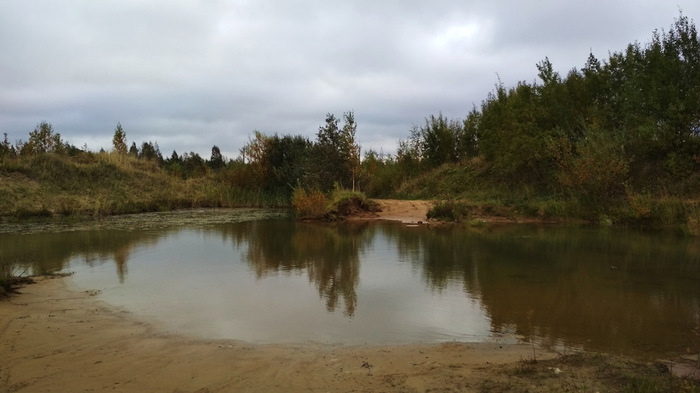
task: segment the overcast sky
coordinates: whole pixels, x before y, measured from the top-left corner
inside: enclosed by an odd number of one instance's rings
[[[602,60],[634,41],[648,43],[654,30],[668,30],[681,9],[690,19],[700,20],[700,0],[601,0],[575,1],[553,0],[432,0],[278,1],[185,0],[0,0],[0,133],[7,132],[11,142],[26,138],[39,122],[48,121],[69,143],[95,151],[109,148],[117,121],[122,124],[129,142],[157,141],[164,155],[194,151],[208,159],[213,144],[233,159],[255,129],[268,134],[301,134],[313,139],[327,112],[339,116],[353,109],[358,124],[357,137],[363,148],[395,152],[398,139],[407,137],[413,124],[422,125],[425,117],[441,112],[451,118],[463,118],[474,105],[479,105],[500,78],[506,86],[537,79],[536,63],[548,56],[562,76],[573,67],[582,68],[590,51]]]

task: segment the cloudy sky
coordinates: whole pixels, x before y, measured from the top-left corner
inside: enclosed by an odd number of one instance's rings
[[[0,0],[0,133],[8,133],[11,142],[24,138],[40,121],[48,121],[70,144],[95,150],[109,149],[117,121],[122,124],[129,142],[157,141],[164,155],[194,151],[208,159],[213,144],[219,146],[226,156],[233,159],[255,129],[270,134],[302,134],[313,139],[326,114],[354,110],[358,126],[357,137],[364,149],[395,151],[398,138],[406,138],[412,125],[421,125],[425,117],[440,112],[451,118],[463,118],[474,105],[478,106],[499,79],[507,86],[536,79],[536,63],[548,55],[556,70],[563,74],[573,67],[581,68],[590,52],[601,59],[633,42],[648,43],[654,30],[668,30],[681,9],[690,19],[700,20],[700,0],[599,0],[577,1],[551,0],[422,0],[357,0],[353,1],[279,0]]]

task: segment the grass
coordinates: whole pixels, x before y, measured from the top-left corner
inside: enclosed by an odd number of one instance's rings
[[[470,216],[459,210],[467,210],[472,215],[484,214],[508,217],[521,217],[550,220],[579,220],[606,225],[625,226],[672,230],[691,236],[700,236],[700,207],[694,198],[674,194],[662,188],[656,189],[653,193],[647,190],[637,191],[628,186],[622,195],[611,197],[603,201],[590,199],[567,190],[552,190],[527,184],[508,184],[493,178],[486,165],[479,161],[444,165],[403,182],[390,197],[404,199],[432,199],[439,195],[442,199],[434,206],[433,217],[453,221],[463,220]],[[468,201],[467,206],[460,206],[454,201]]]
[[[694,393],[700,391],[700,383],[695,380],[673,376],[667,364],[641,362],[619,357],[588,353],[576,353],[567,355],[561,355],[552,359],[535,361],[529,360],[522,360],[515,365],[500,366],[497,372],[482,380],[476,391],[482,392],[609,392],[630,393],[659,393],[663,392]]]
[[[73,157],[50,154],[0,159],[0,217],[20,219],[35,217],[82,215],[100,217],[111,215],[210,207],[287,207],[291,204],[288,195],[276,195],[265,192],[250,183],[254,180],[234,181],[235,173],[224,174],[208,173],[201,177],[186,179],[172,175],[152,161],[106,153],[86,153]],[[464,221],[476,226],[483,225],[472,218],[481,214],[511,218],[518,217],[552,220],[586,220],[593,223],[675,230],[688,236],[700,236],[700,208],[696,200],[674,195],[664,190],[635,192],[631,187],[626,187],[624,195],[599,203],[593,203],[583,196],[565,192],[546,191],[531,185],[512,185],[497,181],[490,176],[487,165],[478,159],[456,165],[444,165],[403,182],[389,197],[408,199],[432,199],[439,195],[443,198],[430,210],[431,217],[451,221]],[[370,211],[374,209],[363,194],[344,190],[336,190],[330,195],[306,194],[310,201],[296,200],[300,217],[338,219],[358,211]]]
[[[368,199],[364,193],[342,189],[336,189],[328,196],[317,190],[306,191],[303,187],[297,186],[294,190],[292,197],[292,204],[296,211],[298,219],[311,220],[338,220],[353,215],[362,214],[368,212],[376,212],[379,208],[377,203]]]
[[[427,219],[435,219],[443,221],[461,222],[469,217],[470,206],[464,202],[451,199],[435,201],[433,205],[428,211],[427,214]]]
[[[76,157],[47,154],[0,160],[0,216],[22,219],[29,217],[61,215],[86,215],[99,217],[108,215],[163,211],[186,208],[217,207],[270,207],[289,206],[289,201],[283,196],[271,195],[255,190],[244,190],[222,181],[213,173],[203,177],[184,180],[165,172],[157,163],[128,156],[121,156],[105,153],[86,153]]]
[[[31,278],[27,276],[28,268],[22,269],[18,267],[8,265],[0,266],[0,298],[8,297],[10,295],[16,292],[16,287],[32,282]]]
[[[365,194],[361,192],[341,189],[336,189],[331,195],[330,199],[329,214],[338,217],[345,217],[359,213],[370,212],[377,212],[379,208],[377,203],[368,199]]]

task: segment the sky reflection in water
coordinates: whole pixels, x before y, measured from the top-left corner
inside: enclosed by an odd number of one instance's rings
[[[100,298],[158,322],[171,331],[209,338],[230,338],[253,342],[316,342],[386,344],[449,341],[483,341],[502,338],[502,333],[524,336],[534,334],[545,343],[628,354],[697,351],[698,338],[691,335],[700,315],[700,265],[698,241],[666,235],[592,229],[515,227],[483,229],[451,228],[406,228],[396,223],[349,223],[326,225],[297,223],[286,219],[141,230],[102,230],[17,235],[3,234],[0,238],[0,261],[32,261],[34,269],[61,269],[75,271],[73,279],[80,288],[103,290]]]

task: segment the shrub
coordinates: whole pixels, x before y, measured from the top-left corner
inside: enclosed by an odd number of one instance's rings
[[[324,194],[318,190],[312,190],[308,192],[300,186],[298,186],[293,190],[292,200],[292,204],[297,214],[298,218],[305,219],[318,219],[324,217],[327,211],[327,200]]]
[[[452,200],[443,200],[435,202],[433,206],[429,210],[426,217],[429,219],[433,218],[438,220],[459,222],[468,217],[469,215],[469,207],[468,203]]]
[[[379,207],[377,203],[368,199],[364,193],[340,189],[336,189],[333,194],[331,200],[331,211],[330,213],[342,216],[348,216],[363,212],[375,212],[379,211]]]

